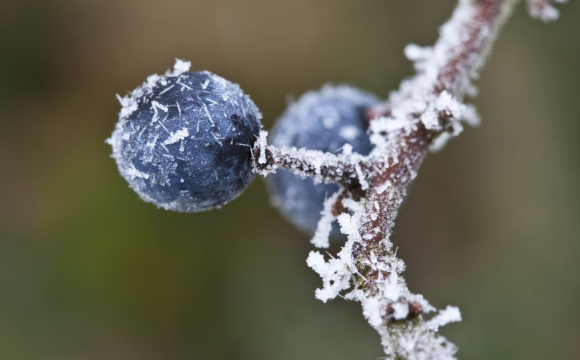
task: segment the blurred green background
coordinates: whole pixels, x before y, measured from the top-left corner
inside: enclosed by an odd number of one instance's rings
[[[452,11],[454,0],[283,0],[195,0],[187,1],[99,0],[1,0],[0,13],[0,360],[104,359],[305,360],[375,359],[383,355],[377,334],[364,322],[359,305],[339,299],[325,305],[313,298],[320,279],[304,263],[312,245],[270,207],[262,181],[258,178],[241,197],[219,211],[196,214],[169,213],[139,200],[118,173],[105,140],[112,131],[120,108],[114,96],[132,90],[150,74],[165,72],[177,57],[192,60],[194,70],[208,69],[242,85],[263,111],[266,129],[284,109],[288,94],[297,95],[326,83],[349,83],[385,96],[413,71],[401,52],[406,43],[431,44],[436,38],[436,30]],[[464,321],[444,329],[444,334],[460,347],[460,359],[573,359],[580,353],[579,269],[580,245],[580,120],[580,3],[576,0],[562,7],[562,20],[548,26],[529,18],[521,5],[502,33],[478,85],[482,94],[474,100],[484,120],[479,129],[468,129],[441,152],[428,158],[398,219],[394,241],[408,266],[406,276],[412,290],[425,295],[437,307],[453,304],[461,307]]]

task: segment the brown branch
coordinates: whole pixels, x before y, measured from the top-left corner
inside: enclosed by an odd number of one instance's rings
[[[332,261],[321,265],[319,255],[311,255],[309,263],[327,282],[319,298],[325,302],[337,290],[331,284],[352,275],[354,290],[346,296],[361,301],[367,321],[379,332],[386,353],[396,358],[415,358],[413,351],[430,354],[433,359],[452,359],[455,351],[453,346],[437,336],[433,330],[440,324],[459,320],[459,310],[449,307],[432,320],[423,321],[421,315],[434,309],[420,296],[411,294],[399,275],[402,269],[392,250],[393,245],[389,239],[397,213],[409,185],[414,178],[433,141],[444,131],[457,132],[459,118],[453,109],[461,106],[458,102],[470,88],[470,81],[483,64],[501,26],[508,16],[515,0],[483,0],[475,1],[461,0],[452,18],[441,30],[441,36],[433,49],[421,49],[414,54],[418,73],[414,78],[403,83],[398,93],[393,94],[386,104],[368,112],[375,119],[371,121],[372,140],[377,146],[369,156],[372,165],[366,179],[369,183],[361,213],[352,206],[353,216],[342,219],[349,233],[353,222],[358,224],[358,235],[350,235],[345,249],[350,251],[350,257],[340,255],[345,267]],[[391,134],[383,129],[396,129]],[[393,297],[393,293],[401,293],[400,297]],[[398,325],[390,325],[394,320]]]

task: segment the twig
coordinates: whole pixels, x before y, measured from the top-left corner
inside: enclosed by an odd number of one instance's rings
[[[265,176],[276,171],[278,169],[284,169],[305,177],[313,177],[315,181],[327,183],[337,183],[349,189],[360,186],[360,179],[357,173],[357,167],[366,174],[370,165],[369,161],[363,156],[356,154],[344,154],[336,155],[314,150],[300,149],[284,147],[280,148],[274,146],[268,145],[264,147],[260,147],[257,142],[253,150],[253,164],[256,171]],[[257,160],[262,156],[262,161]]]

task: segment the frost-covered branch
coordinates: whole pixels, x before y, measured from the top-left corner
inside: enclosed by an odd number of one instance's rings
[[[461,132],[462,128],[460,121],[477,122],[476,112],[461,103],[465,93],[474,93],[470,80],[476,77],[500,28],[510,13],[515,1],[507,0],[493,0],[473,1],[461,0],[452,17],[441,29],[441,37],[433,48],[423,48],[413,45],[406,48],[406,55],[415,62],[417,76],[402,83],[400,90],[391,94],[386,104],[371,123],[371,140],[376,146],[369,159],[379,159],[388,166],[374,168],[364,202],[346,204],[352,214],[341,214],[338,218],[342,231],[348,235],[348,242],[337,258],[325,262],[320,253],[312,253],[308,262],[323,278],[325,285],[316,296],[325,301],[338,295],[341,290],[352,289],[346,296],[362,303],[364,316],[379,333],[386,353],[390,358],[415,359],[453,359],[456,348],[436,333],[437,328],[449,322],[461,320],[457,308],[449,307],[428,321],[416,316],[435,310],[422,296],[410,293],[401,274],[404,269],[402,261],[396,258],[390,236],[399,207],[406,193],[407,187],[415,177],[422,161],[436,140],[446,139]],[[395,326],[391,320],[399,321]]]
[[[485,0],[477,2],[462,0],[456,9],[452,18],[441,29],[441,37],[433,48],[420,48],[414,45],[407,46],[406,55],[415,62],[415,67],[418,73],[414,78],[403,82],[399,91],[391,94],[382,116],[375,119],[371,125],[373,132],[371,139],[377,146],[371,156],[391,155],[391,161],[388,167],[374,174],[369,192],[369,203],[377,202],[388,206],[381,206],[378,212],[373,204],[367,204],[368,217],[372,221],[364,225],[361,236],[368,236],[367,244],[379,245],[384,238],[388,238],[398,206],[402,200],[406,186],[410,183],[433,142],[437,138],[460,133],[462,129],[459,120],[476,123],[477,119],[473,110],[460,102],[466,92],[473,92],[472,79],[477,77],[477,72],[482,65],[501,26],[509,14],[515,1],[507,0]],[[380,130],[390,123],[400,123],[402,127],[395,132],[385,132],[384,137]],[[391,191],[386,195],[384,189],[386,185]],[[372,213],[376,215],[376,220],[372,220]]]
[[[259,170],[264,171],[264,165],[289,169],[304,176],[313,175],[322,179],[343,184],[346,175],[347,185],[357,183],[364,191],[362,197],[347,193],[337,194],[326,202],[319,230],[312,243],[321,247],[328,247],[328,241],[321,240],[320,234],[329,232],[329,222],[336,218],[348,240],[338,255],[327,260],[321,252],[311,252],[307,262],[322,278],[324,286],[316,291],[316,297],[325,302],[342,294],[345,298],[361,302],[364,316],[379,333],[387,357],[391,359],[454,359],[455,347],[437,334],[438,328],[450,322],[458,321],[462,318],[457,308],[447,307],[429,320],[423,315],[436,310],[421,296],[410,292],[401,274],[404,270],[404,263],[397,258],[390,237],[396,216],[410,182],[414,179],[423,160],[429,151],[441,148],[449,138],[457,135],[463,130],[462,121],[477,125],[479,118],[471,106],[463,104],[464,96],[477,94],[471,82],[478,74],[502,25],[511,12],[516,0],[460,0],[451,19],[440,29],[440,38],[433,47],[408,46],[405,50],[407,57],[414,62],[417,75],[403,82],[399,90],[391,94],[388,101],[367,111],[370,117],[370,137],[375,149],[366,157],[337,156],[302,150],[267,147],[264,141],[257,143],[254,154],[261,153],[261,160],[253,165]],[[334,205],[338,201],[342,202],[343,212],[337,215]]]

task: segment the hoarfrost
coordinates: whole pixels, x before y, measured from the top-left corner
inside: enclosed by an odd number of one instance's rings
[[[266,162],[266,154],[267,138],[268,132],[263,130],[261,130],[259,136],[258,141],[258,145],[260,148],[260,155],[258,161],[259,164],[265,164]]]
[[[120,117],[125,118],[132,114],[133,112],[137,110],[138,104],[137,102],[128,97],[121,97],[121,96],[117,94],[116,96],[122,108],[121,107]]]
[[[426,324],[427,328],[436,331],[442,326],[446,325],[450,323],[457,322],[461,321],[462,319],[460,311],[457,307],[452,306],[448,306],[443,310],[442,310],[435,316],[429,320]]]
[[[449,140],[453,138],[453,137],[454,136],[449,133],[445,132],[439,135],[434,139],[429,148],[430,152],[436,153],[442,150]]]
[[[409,314],[409,309],[408,304],[399,302],[395,302],[392,306],[393,311],[393,318],[397,320],[401,320],[407,318]]]
[[[353,153],[353,149],[352,145],[351,145],[347,143],[342,148],[342,154],[345,155],[351,155]]]
[[[327,263],[321,253],[317,252],[310,252],[309,256],[307,259],[307,265],[310,267],[322,277],[323,284],[323,288],[316,290],[315,297],[325,303],[329,300],[335,298],[342,290],[347,289],[350,285],[350,271],[344,262],[338,259],[330,259]]]
[[[170,110],[169,109],[167,106],[163,105],[158,102],[154,100],[150,102],[152,103],[151,108],[154,112],[153,119],[152,117],[152,122],[155,122],[159,120],[159,116],[158,109],[161,110],[166,113]]]
[[[313,245],[319,248],[328,248],[330,244],[329,240],[332,229],[332,224],[336,217],[333,214],[333,207],[336,203],[337,200],[340,195],[341,191],[338,191],[329,198],[325,200],[322,212],[321,213],[322,216],[318,223],[316,231],[311,241]]]
[[[341,231],[349,236],[347,242],[336,258],[331,256],[327,261],[320,252],[311,252],[306,263],[321,276],[323,287],[316,290],[315,297],[324,302],[339,296],[345,290],[344,298],[361,302],[363,314],[371,326],[381,334],[383,345],[388,358],[405,355],[409,358],[422,359],[453,359],[456,348],[434,332],[439,328],[448,323],[461,320],[457,308],[449,307],[428,321],[410,322],[403,326],[392,326],[388,319],[403,320],[409,317],[411,304],[421,308],[424,314],[435,310],[422,296],[410,293],[404,280],[399,274],[405,269],[402,261],[393,255],[387,258],[378,258],[376,254],[366,261],[368,268],[391,272],[388,277],[376,280],[383,285],[377,287],[378,292],[371,296],[360,288],[354,279],[358,276],[365,283],[365,277],[357,272],[355,261],[352,257],[352,250],[355,244],[365,244],[359,233],[364,207],[360,202],[346,197],[342,203],[350,213],[344,213],[338,216]],[[389,248],[393,246],[388,239],[384,239]]]
[[[170,134],[170,135],[163,143],[163,145],[168,145],[173,144],[185,139],[189,136],[189,132],[188,129],[184,127],[182,129]]]
[[[551,3],[566,3],[568,0],[527,0],[527,5],[530,15],[534,18],[547,22],[556,21],[559,17],[559,11]]]
[[[379,299],[374,297],[368,299],[362,304],[363,310],[363,315],[367,320],[371,326],[375,327],[379,327],[383,322],[383,305]]]
[[[173,72],[168,72],[167,76],[178,76],[186,72],[190,71],[191,66],[191,62],[186,60],[176,59]]]
[[[149,174],[148,174],[141,172],[135,168],[133,164],[131,164],[128,168],[126,172],[127,176],[131,177],[133,179],[138,178],[147,179],[149,178]]]
[[[368,227],[381,217],[380,206],[386,206],[363,198],[358,200],[347,198],[342,201],[346,211],[336,217],[342,231],[347,237],[347,241],[337,256],[326,259],[321,253],[312,252],[307,262],[322,278],[322,287],[316,290],[316,297],[325,302],[340,295],[348,299],[361,302],[364,316],[380,334],[387,358],[393,358],[452,360],[457,348],[436,333],[440,326],[461,320],[460,311],[455,307],[448,306],[430,319],[422,318],[418,321],[404,321],[393,327],[391,322],[413,318],[418,310],[421,315],[436,311],[421,295],[411,293],[401,275],[405,267],[403,262],[391,251],[394,247],[387,236],[377,241],[390,252],[380,253],[368,248],[368,243],[379,230]],[[474,69],[453,69],[465,72],[464,82],[447,84],[445,77],[438,78],[452,58],[461,50],[463,27],[474,19],[473,1],[460,0],[451,20],[442,27],[440,39],[434,47],[407,46],[404,53],[413,62],[418,73],[415,77],[403,81],[399,90],[390,94],[388,101],[376,113],[381,115],[370,122],[370,140],[376,146],[366,159],[371,163],[380,160],[389,167],[402,163],[406,171],[393,181],[409,181],[416,176],[412,158],[403,156],[401,140],[423,126],[437,135],[429,148],[433,151],[439,151],[447,141],[463,131],[463,122],[475,127],[481,121],[474,107],[463,103],[463,95],[477,93],[468,79],[476,77],[476,71],[484,60],[477,61]],[[402,201],[402,195],[392,182],[387,181],[374,191],[385,198],[395,206]],[[480,38],[473,39],[479,47],[494,30],[490,27],[482,29]],[[356,175],[363,190],[369,186],[360,168],[355,164]],[[368,279],[358,272],[358,268],[365,268],[365,274],[373,274],[374,278]],[[364,249],[366,257],[355,258],[359,252],[352,249]],[[364,286],[369,281],[373,281],[372,291]],[[318,236],[315,243],[327,245]],[[321,223],[321,229],[326,227],[327,217]],[[366,227],[364,237],[360,234],[364,223]],[[434,84],[443,84],[438,89]],[[488,51],[483,51],[484,58]]]
[[[445,90],[439,93],[434,93],[433,84],[437,83],[439,74],[453,56],[463,48],[461,46],[464,20],[470,18],[474,12],[471,0],[461,0],[454,13],[453,18],[441,27],[440,32],[441,36],[437,44],[432,47],[423,47],[413,44],[408,45],[405,49],[405,56],[414,63],[418,75],[403,81],[399,90],[390,94],[388,100],[387,115],[379,119],[375,119],[371,122],[370,133],[371,142],[376,146],[372,155],[384,154],[392,140],[402,132],[407,133],[413,129],[418,120],[429,130],[441,132],[436,145],[432,148],[439,151],[448,140],[462,131],[461,120],[473,126],[479,123],[479,118],[473,106],[462,104],[462,96],[466,93],[473,93],[474,88],[467,78],[457,89],[459,96],[455,97]],[[475,70],[468,74],[473,78],[477,76]],[[491,28],[481,33],[490,32]],[[482,38],[474,41],[483,41]]]

